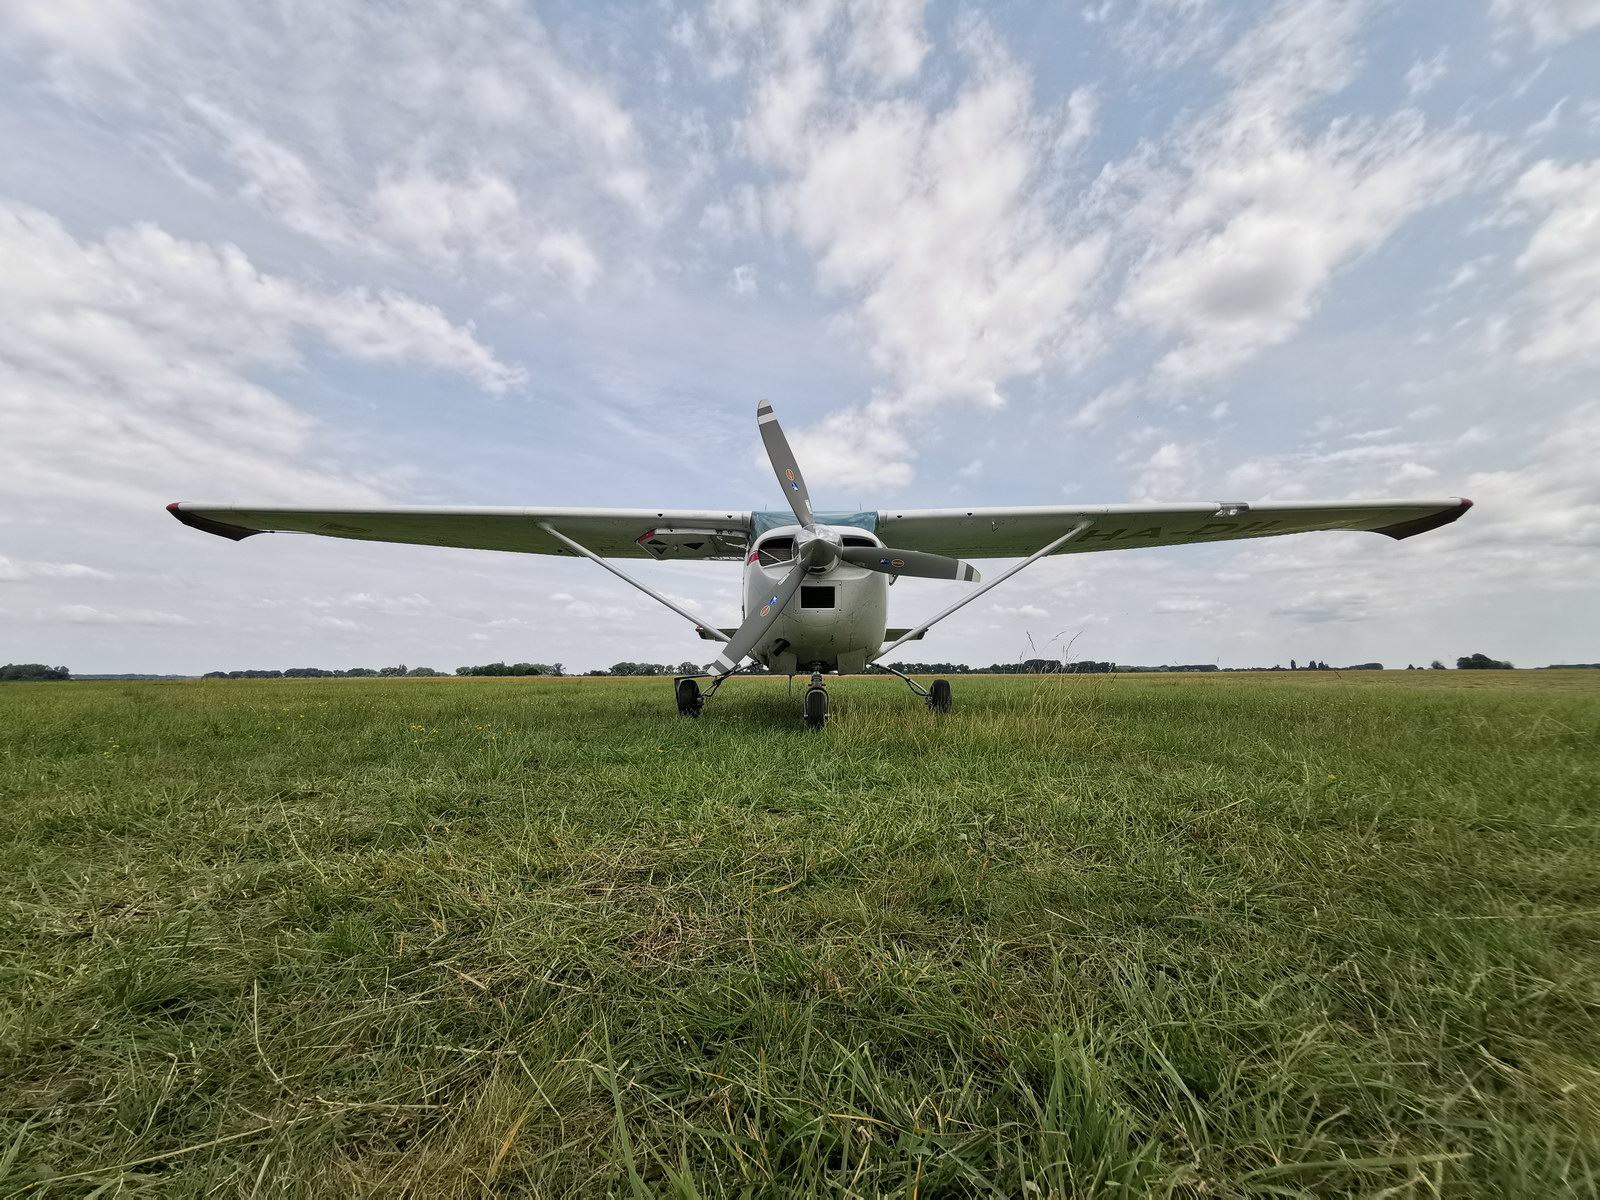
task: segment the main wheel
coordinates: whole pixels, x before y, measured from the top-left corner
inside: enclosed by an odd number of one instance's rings
[[[944,713],[949,711],[952,703],[952,691],[950,683],[946,680],[936,680],[931,685],[926,701],[930,710],[937,712]]]
[[[804,718],[808,727],[814,730],[820,730],[825,726],[829,713],[828,692],[822,687],[812,687],[807,689],[804,699]]]
[[[680,715],[697,718],[701,713],[704,702],[704,697],[696,680],[688,677],[677,681],[675,687],[677,705]]]

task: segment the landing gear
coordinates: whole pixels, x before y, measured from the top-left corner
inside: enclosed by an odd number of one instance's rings
[[[680,715],[695,718],[700,716],[706,697],[701,691],[697,681],[692,678],[681,678],[676,681],[675,690],[678,711]]]
[[[902,679],[913,692],[923,697],[930,711],[941,713],[949,713],[952,701],[951,684],[946,680],[935,680],[930,688],[925,688],[914,679],[900,671],[886,664],[878,663],[880,667]]]
[[[819,730],[825,727],[829,713],[829,698],[820,670],[814,670],[804,696],[803,709],[804,720],[810,729]]]

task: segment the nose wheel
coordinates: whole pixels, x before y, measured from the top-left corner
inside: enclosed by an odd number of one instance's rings
[[[803,704],[803,714],[806,725],[812,730],[821,730],[827,723],[829,712],[829,698],[820,670],[812,673],[810,683],[805,692]]]

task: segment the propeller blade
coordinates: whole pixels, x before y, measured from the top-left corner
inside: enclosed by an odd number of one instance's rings
[[[803,562],[796,562],[789,572],[777,586],[767,602],[747,615],[715,660],[715,667],[722,673],[733,671],[751,651],[781,615],[784,608],[796,593],[808,572],[808,567]]]
[[[982,578],[976,569],[964,561],[932,553],[896,549],[885,547],[846,547],[841,552],[841,559],[853,565],[888,574],[937,579],[947,579],[977,582]]]
[[[769,402],[763,399],[758,406],[758,427],[762,441],[779,482],[800,525],[809,527],[815,524],[809,493],[794,455]]]

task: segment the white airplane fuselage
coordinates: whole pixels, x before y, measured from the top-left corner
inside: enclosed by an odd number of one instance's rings
[[[824,569],[806,574],[801,589],[753,650],[752,656],[779,674],[810,673],[820,663],[820,670],[845,674],[860,673],[884,644],[887,618],[887,590],[890,576],[840,561]],[[806,535],[799,525],[771,529],[760,537],[746,559],[744,582],[744,616],[757,612],[774,599],[779,586],[793,568],[792,546]],[[877,536],[857,527],[822,526],[845,545],[882,546]],[[776,561],[763,549],[775,543],[781,548],[786,540],[791,550]]]

